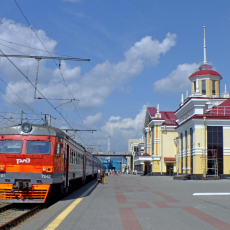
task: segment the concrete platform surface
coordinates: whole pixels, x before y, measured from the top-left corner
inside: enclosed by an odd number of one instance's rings
[[[92,181],[77,191],[50,207],[49,209],[42,211],[32,218],[14,229],[19,230],[39,230],[44,229],[49,230],[53,229],[60,230],[71,230],[75,229],[82,230],[143,230],[147,229],[166,230],[170,230],[174,229],[179,230],[195,230],[199,229],[206,230],[211,230],[218,229],[225,230],[230,229],[230,195],[205,195],[205,193],[230,193],[230,180],[182,181],[173,180],[172,177],[146,176],[124,175],[107,176],[105,184],[96,184],[96,181]],[[193,193],[203,193],[203,196],[193,196]],[[85,196],[85,191],[89,192],[89,188],[93,190]]]

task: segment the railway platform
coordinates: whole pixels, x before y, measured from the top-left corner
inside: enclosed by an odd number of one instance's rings
[[[43,229],[48,230],[71,230],[75,229],[82,230],[142,230],[148,229],[165,230],[173,229],[182,230],[188,229],[193,230],[201,229],[204,230],[213,230],[218,229],[225,230],[230,229],[230,204],[229,199],[230,185],[229,180],[201,181],[185,181],[175,180],[171,177],[167,177],[153,176],[145,177],[133,175],[121,174],[123,175],[107,176],[105,184],[97,184],[96,180],[92,181],[62,200],[47,209],[40,212],[24,223],[13,229],[18,230],[39,230]]]

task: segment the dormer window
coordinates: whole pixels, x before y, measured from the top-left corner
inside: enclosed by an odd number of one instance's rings
[[[202,82],[202,95],[206,95],[206,80],[205,80],[200,81]]]
[[[216,95],[216,81],[214,80],[212,80],[212,95]]]

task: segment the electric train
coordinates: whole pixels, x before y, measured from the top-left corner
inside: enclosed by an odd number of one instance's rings
[[[63,131],[57,128],[45,125],[35,125],[27,122],[20,125],[13,126],[0,129],[0,202],[25,203],[44,203],[50,198],[67,192],[72,189],[76,188],[84,182],[93,178],[97,175],[97,171],[104,167],[100,160],[95,157],[80,144],[75,141]]]

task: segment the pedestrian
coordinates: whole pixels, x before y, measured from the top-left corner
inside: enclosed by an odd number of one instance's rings
[[[100,176],[101,182],[102,183],[104,184],[104,180],[105,174],[104,170],[101,170]]]

